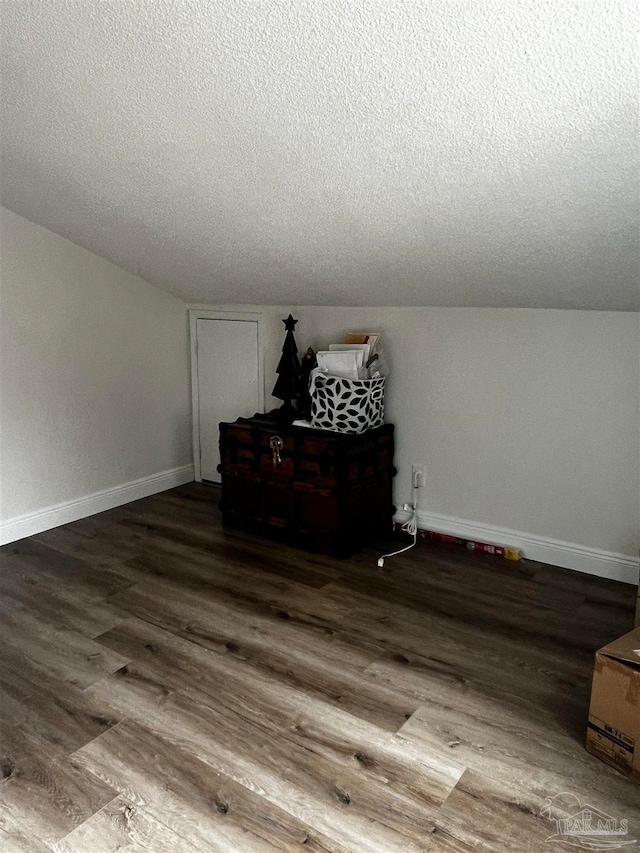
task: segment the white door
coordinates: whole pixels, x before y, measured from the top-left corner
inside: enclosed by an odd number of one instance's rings
[[[216,469],[220,462],[219,447],[219,423],[253,415],[260,409],[261,399],[259,384],[259,334],[258,321],[252,320],[198,319],[196,321],[196,343],[199,444],[195,449],[200,454],[200,474],[203,481],[220,483],[220,475]]]

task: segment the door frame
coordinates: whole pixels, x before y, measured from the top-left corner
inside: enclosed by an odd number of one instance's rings
[[[197,321],[201,319],[238,321],[243,322],[255,322],[257,326],[258,366],[258,387],[259,411],[264,413],[265,399],[264,376],[264,341],[263,314],[255,312],[229,311],[212,309],[190,308],[189,314],[191,363],[192,421],[194,472],[196,482],[202,482],[201,469],[201,451],[199,417],[198,351],[197,342]]]

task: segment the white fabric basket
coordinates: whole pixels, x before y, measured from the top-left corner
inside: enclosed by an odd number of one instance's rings
[[[384,421],[384,399],[385,377],[358,380],[327,376],[320,373],[314,376],[310,387],[311,401],[311,425],[316,428],[344,433],[358,434],[381,425]]]

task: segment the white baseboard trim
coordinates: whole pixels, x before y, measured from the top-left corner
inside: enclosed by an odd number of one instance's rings
[[[633,584],[638,584],[639,565],[637,557],[614,552],[610,552],[569,542],[534,535],[511,529],[471,521],[451,516],[418,511],[418,528],[482,542],[520,549],[525,558],[589,574]],[[405,522],[410,514],[405,511],[396,513],[395,520]]]
[[[42,510],[16,517],[0,523],[0,544],[6,544],[122,505],[192,481],[194,477],[194,466],[190,464],[165,471],[129,482],[76,499],[48,507]]]

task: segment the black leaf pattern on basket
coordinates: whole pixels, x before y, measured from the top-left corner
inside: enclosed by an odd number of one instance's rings
[[[340,432],[357,434],[382,424],[384,420],[384,378],[373,380],[350,380],[333,377],[317,376],[312,391],[311,422],[314,427]]]

